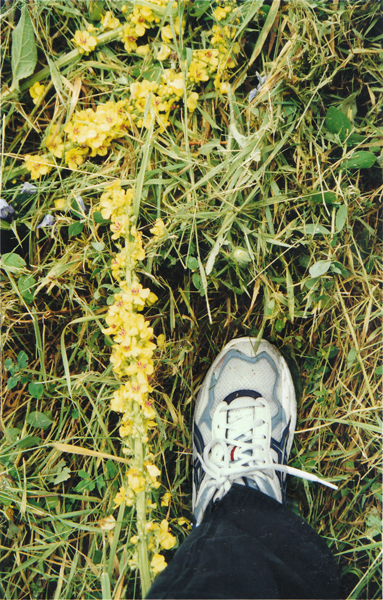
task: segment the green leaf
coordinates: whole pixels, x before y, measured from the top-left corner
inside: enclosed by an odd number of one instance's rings
[[[44,388],[43,384],[36,382],[30,382],[28,386],[28,391],[31,396],[35,398],[40,399],[42,398],[44,392]]]
[[[19,81],[33,74],[37,61],[37,51],[33,27],[26,3],[22,6],[21,15],[18,24],[12,34],[12,45],[11,58],[13,79],[12,86],[19,91]]]
[[[16,375],[8,378],[7,383],[7,387],[9,390],[14,389],[17,385],[20,379],[20,375]]]
[[[40,438],[36,436],[27,436],[23,438],[17,444],[19,448],[25,449],[30,448],[34,446],[40,446],[42,442],[41,438]]]
[[[341,140],[344,140],[350,133],[353,128],[352,123],[344,113],[334,107],[330,107],[326,114],[325,121],[325,126],[331,133],[339,135]]]
[[[45,429],[52,425],[53,421],[48,417],[44,414],[38,411],[35,411],[31,413],[26,417],[26,422],[30,425],[35,428],[40,428]]]
[[[336,230],[338,234],[343,228],[347,220],[347,215],[348,211],[347,210],[347,206],[343,204],[343,205],[339,207],[336,213]]]
[[[314,194],[309,196],[309,199],[315,204],[324,202],[329,205],[336,204],[338,201],[337,197],[335,193],[331,191],[324,191],[322,195],[322,192],[318,192]]]
[[[186,263],[188,268],[191,270],[194,270],[198,269],[199,265],[198,260],[194,257],[189,257]]]
[[[13,367],[13,362],[11,358],[7,358],[4,363],[4,366],[7,371],[12,371]]]
[[[56,476],[52,483],[55,485],[57,485],[69,479],[70,477],[71,470],[67,467],[64,467],[60,473]]]
[[[36,281],[32,275],[28,275],[20,277],[17,284],[22,296],[27,303],[31,303],[33,300],[33,295],[32,288],[36,285]]]
[[[331,264],[331,260],[320,260],[310,267],[309,271],[312,278],[319,277],[325,274],[329,269]]]
[[[28,365],[28,360],[29,360],[27,355],[24,351],[20,351],[17,358],[17,362],[20,368],[21,369],[25,369]]]
[[[105,247],[105,246],[104,242],[100,241],[102,242],[92,242],[91,245],[97,252],[102,252]]]
[[[345,160],[341,165],[347,168],[355,168],[359,169],[372,167],[376,161],[376,157],[372,152],[364,151],[358,151],[353,154],[351,158]]]
[[[13,253],[8,253],[4,254],[1,258],[0,267],[7,271],[11,273],[18,273],[18,271],[26,266],[24,259],[20,255]]]
[[[73,223],[68,227],[68,234],[69,238],[73,237],[79,234],[83,231],[84,224],[78,221]]]
[[[319,233],[324,234],[330,234],[330,231],[325,227],[319,224],[310,223],[301,228],[306,235],[314,235]]]

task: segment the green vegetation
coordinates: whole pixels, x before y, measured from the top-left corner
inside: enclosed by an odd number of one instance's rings
[[[288,503],[319,531],[340,561],[346,598],[379,598],[381,594],[381,359],[382,321],[381,296],[382,104],[382,3],[375,0],[311,0],[211,2],[36,0],[27,3],[7,0],[1,4],[2,38],[2,162],[1,247],[2,389],[0,465],[1,565],[0,597],[12,599],[121,598],[141,597],[141,582],[135,562],[136,506],[115,505],[114,499],[125,482],[130,459],[119,431],[120,417],[109,406],[119,382],[110,362],[112,339],[103,332],[106,314],[120,288],[110,265],[119,245],[100,209],[101,196],[117,178],[125,191],[135,189],[132,207],[147,255],[134,268],[139,281],[159,298],[144,314],[157,339],[152,380],[156,425],[148,436],[162,486],[151,490],[150,520],[167,521],[178,546],[187,534],[191,511],[191,431],[195,394],[211,362],[225,343],[241,335],[264,337],[284,352],[295,378],[299,399],[298,425],[290,465],[321,475],[340,486],[337,492],[299,479],[289,478]],[[158,218],[164,220],[164,235],[150,233]],[[122,110],[108,129],[105,118],[115,114],[117,105]],[[174,551],[161,546],[161,553],[169,562]],[[77,118],[84,130],[73,133]]]

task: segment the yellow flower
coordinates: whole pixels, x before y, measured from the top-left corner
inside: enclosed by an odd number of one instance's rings
[[[89,54],[97,45],[97,38],[90,35],[89,31],[81,31],[77,30],[75,33],[75,37],[71,40],[79,47],[81,53]]]
[[[206,70],[206,64],[198,60],[192,60],[190,64],[189,70],[187,76],[190,81],[197,83],[200,81],[208,81],[209,77]]]
[[[166,492],[162,497],[161,502],[161,506],[169,506],[169,503],[171,499],[171,494],[170,492]]]
[[[228,6],[227,6],[223,8],[221,7],[217,7],[214,11],[213,13],[216,19],[219,21],[226,18],[226,16],[230,11],[231,13],[232,8]]]
[[[36,156],[30,155],[26,155],[25,158],[26,167],[31,173],[31,178],[36,179],[50,172],[52,167],[49,163],[48,159],[43,156],[35,155]]]
[[[163,61],[167,59],[171,53],[171,48],[165,44],[164,43],[161,47],[160,51],[158,53],[156,58],[160,61]]]
[[[104,29],[108,30],[112,30],[118,28],[121,24],[119,20],[120,19],[115,18],[112,13],[108,11],[101,20],[101,23]]]
[[[63,198],[55,200],[55,208],[59,210],[64,210],[66,206],[66,203],[64,199]]]
[[[78,148],[73,148],[69,150],[65,153],[65,161],[68,165],[70,169],[76,169],[84,162],[89,151],[88,148],[80,148],[76,147]]]
[[[114,500],[115,506],[115,508],[119,506],[125,501],[126,495],[126,491],[125,487],[120,487],[120,489],[118,493],[116,495]]]
[[[161,28],[161,36],[162,40],[166,43],[169,43],[170,41],[173,37],[173,34],[170,25],[167,25]]]
[[[136,493],[138,493],[145,490],[145,479],[142,474],[141,470],[132,468],[127,472],[127,476],[129,487]]]
[[[210,70],[215,70],[219,63],[218,56],[220,52],[216,49],[209,49],[203,50],[193,52],[193,54],[196,58],[198,60],[205,63],[213,69]]]
[[[49,151],[56,157],[58,158],[62,158],[64,149],[64,145],[61,139],[58,135],[52,135],[47,138],[46,142],[46,146]]]
[[[116,522],[115,517],[114,519],[113,515],[109,515],[108,517],[103,518],[98,521],[98,525],[100,526],[102,530],[107,531],[111,531],[115,528]]]
[[[182,526],[183,525],[191,526],[190,525],[190,521],[184,517],[182,517],[178,519],[178,525]]]
[[[136,55],[137,54],[141,56],[145,56],[150,52],[150,48],[149,44],[144,44],[146,45],[141,45],[137,47],[136,51]]]
[[[191,92],[187,99],[187,106],[188,110],[192,112],[193,111],[197,108],[197,104],[199,96],[199,94],[195,92]]]
[[[160,471],[156,466],[152,464],[148,464],[146,467],[148,471],[150,476],[154,478],[160,476],[161,472]]]
[[[111,231],[113,232],[112,239],[117,240],[121,235],[125,236],[129,229],[129,218],[124,215],[115,215],[113,214],[111,218],[112,223],[110,227]]]
[[[166,339],[164,334],[161,334],[157,336],[157,346],[160,348],[162,348],[165,344]]]
[[[36,106],[44,94],[45,92],[45,86],[39,83],[40,82],[35,82],[28,91],[33,99],[33,102]]]
[[[129,541],[133,544],[137,544],[139,540],[138,536],[134,535],[133,537],[132,535]]]
[[[168,550],[172,548],[176,544],[176,540],[175,536],[174,536],[168,532],[168,522],[165,518],[161,523],[160,528],[160,533],[158,537],[162,549]]]
[[[165,225],[162,219],[158,218],[155,222],[154,226],[150,229],[150,233],[152,233],[155,239],[155,241],[159,240],[164,235],[165,231]]]
[[[155,555],[154,553],[152,560],[150,564],[154,573],[155,574],[159,573],[165,569],[167,565],[166,561],[162,555],[156,553]]]

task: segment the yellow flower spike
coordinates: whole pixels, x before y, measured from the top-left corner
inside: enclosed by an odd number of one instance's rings
[[[52,167],[49,163],[48,159],[44,156],[34,155],[26,155],[24,159],[26,168],[31,172],[31,179],[37,179],[43,175],[49,173]]]
[[[163,556],[159,554],[155,553],[157,554],[154,554],[152,560],[150,564],[154,574],[160,573],[162,571],[166,568],[167,564]]]
[[[72,40],[79,48],[81,53],[85,53],[87,55],[93,50],[94,50],[97,45],[97,38],[90,35],[89,31],[81,31],[77,30],[73,39]]]
[[[33,103],[36,105],[45,93],[45,86],[39,83],[40,82],[35,82],[32,87],[28,90],[33,100]]]

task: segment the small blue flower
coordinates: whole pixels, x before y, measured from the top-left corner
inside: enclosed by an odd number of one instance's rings
[[[3,219],[7,219],[10,217],[12,221],[15,212],[14,208],[7,203],[4,199],[0,198],[0,218]]]
[[[259,81],[259,83],[257,86],[257,87],[250,91],[249,96],[249,103],[251,103],[257,95],[259,91],[264,84],[267,80],[267,76],[260,76],[258,72],[256,74]]]
[[[36,192],[37,191],[37,187],[35,185],[28,183],[30,182],[25,182],[22,187],[20,191],[20,193],[25,193],[32,194]]]
[[[54,223],[55,225],[55,220],[53,216],[49,214],[47,214],[43,219],[39,225],[38,224],[37,229],[42,228],[49,227],[53,227]]]
[[[86,213],[86,208],[83,200],[81,196],[75,197],[78,204],[84,213]]]

